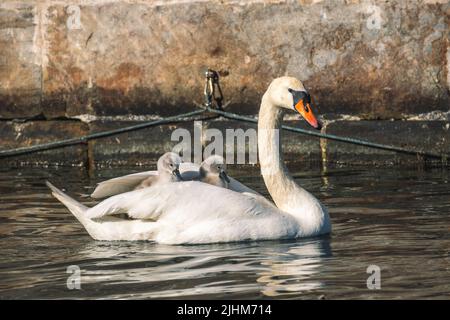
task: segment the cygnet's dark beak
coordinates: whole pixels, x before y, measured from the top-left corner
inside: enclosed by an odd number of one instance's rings
[[[172,174],[177,177],[178,180],[183,181],[183,179],[180,172],[178,168],[174,170],[173,169]]]
[[[221,170],[220,174],[219,175],[220,178],[224,180],[228,183],[230,183],[230,179],[229,178],[224,170]]]

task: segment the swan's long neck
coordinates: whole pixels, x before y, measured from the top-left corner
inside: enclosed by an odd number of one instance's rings
[[[258,151],[261,168],[261,172],[268,190],[278,208],[287,213],[295,217],[299,224],[302,233],[317,232],[318,228],[328,233],[330,226],[328,214],[317,199],[304,189],[297,185],[284,164],[283,157],[281,150],[281,126],[284,114],[283,109],[273,105],[266,93],[263,97],[260,109],[258,123]]]
[[[298,188],[289,174],[283,160],[283,156],[280,149],[281,135],[280,129],[282,122],[284,113],[282,109],[275,106],[270,102],[266,95],[264,95],[260,109],[258,121],[258,151],[261,170],[265,183],[276,205],[283,210],[286,203],[285,195],[297,190]]]

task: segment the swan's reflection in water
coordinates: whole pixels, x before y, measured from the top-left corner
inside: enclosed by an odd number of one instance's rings
[[[295,295],[321,288],[324,285],[320,279],[314,276],[318,274],[322,265],[324,258],[331,256],[331,248],[327,240],[312,240],[305,243],[300,243],[286,248],[286,251],[278,255],[274,255],[273,259],[265,261],[261,263],[269,268],[261,272],[257,281],[264,285],[262,292],[264,295],[273,297],[281,295]]]
[[[275,246],[273,241],[262,242],[189,246],[166,246],[144,242],[134,243],[109,243],[91,242],[82,247],[77,254],[77,259],[85,262],[82,267],[82,283],[88,294],[91,287],[102,286],[102,291],[111,292],[110,298],[125,298],[130,297],[127,293],[130,285],[134,287],[133,298],[207,297],[237,297],[241,294],[259,291],[261,296],[276,296],[302,293],[323,287],[319,279],[311,277],[319,273],[324,258],[332,256],[328,238],[317,238],[299,241],[277,241]]]

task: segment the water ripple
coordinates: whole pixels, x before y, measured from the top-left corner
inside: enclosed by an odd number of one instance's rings
[[[449,172],[444,170],[352,169],[336,169],[325,172],[317,170],[307,173],[293,169],[297,181],[319,197],[329,209],[333,224],[333,232],[330,236],[292,241],[271,241],[191,246],[168,246],[145,242],[94,242],[64,207],[51,197],[43,182],[50,178],[56,185],[65,186],[74,196],[89,193],[97,181],[139,170],[99,170],[90,178],[85,171],[77,168],[28,169],[1,169],[0,174],[0,236],[2,243],[0,250],[0,299],[28,298],[118,299],[177,298],[252,298],[316,299],[322,296],[328,299],[354,298],[359,299],[449,298],[450,293],[450,209]],[[366,288],[367,267],[372,264],[379,265],[382,273],[382,289],[377,292]],[[259,191],[266,192],[257,170],[249,171],[235,170],[232,174]],[[69,265],[78,265],[81,270],[81,290],[69,290],[66,285]],[[96,203],[84,198],[83,203]]]

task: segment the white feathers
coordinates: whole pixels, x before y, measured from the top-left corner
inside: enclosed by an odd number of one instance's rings
[[[182,160],[178,154],[172,152],[168,152],[160,157],[157,163],[157,169],[158,175],[151,176],[147,178],[142,181],[133,189],[135,190],[157,185],[166,183],[183,181],[179,169]]]
[[[247,192],[257,194],[257,192],[249,188],[231,177],[227,176],[229,182],[219,177],[220,171],[218,174],[216,179],[215,174],[207,174],[202,177],[200,176],[201,168],[205,168],[204,172],[211,173],[210,165],[224,163],[223,157],[214,155],[214,156],[209,157],[200,165],[188,162],[183,162],[179,164],[179,169],[182,181],[200,180],[204,182],[228,188],[237,192]],[[127,175],[104,181],[98,184],[91,196],[92,198],[99,199],[131,191],[136,189],[146,181],[150,182],[147,186],[154,184],[153,181],[158,181],[159,171],[146,171]]]
[[[284,165],[277,143],[272,139],[265,139],[260,135],[258,139],[260,161],[267,170],[262,171],[267,188],[278,207],[230,177],[229,189],[197,181],[183,181],[153,185],[149,187],[112,196],[91,208],[83,206],[50,184],[53,193],[78,219],[95,240],[149,240],[167,244],[190,244],[252,240],[278,239],[315,236],[330,232],[331,225],[327,211],[314,196],[296,184]],[[297,79],[285,77],[274,80],[263,98],[257,127],[277,131],[283,119],[278,106],[273,103],[275,94],[279,101],[291,101],[286,97],[279,96],[290,94],[288,88],[302,85]],[[128,188],[140,178],[153,173],[147,172],[109,180],[99,185],[94,193],[102,186],[103,194]],[[193,164],[188,164],[191,174],[198,175],[199,167]],[[126,213],[132,220],[117,219],[113,215]],[[183,164],[179,164],[183,177],[189,170],[184,171]]]
[[[202,162],[199,169],[199,181],[210,184],[220,187],[227,188],[229,187],[230,180],[226,172],[226,165],[225,161],[223,157],[218,155],[212,155]]]

